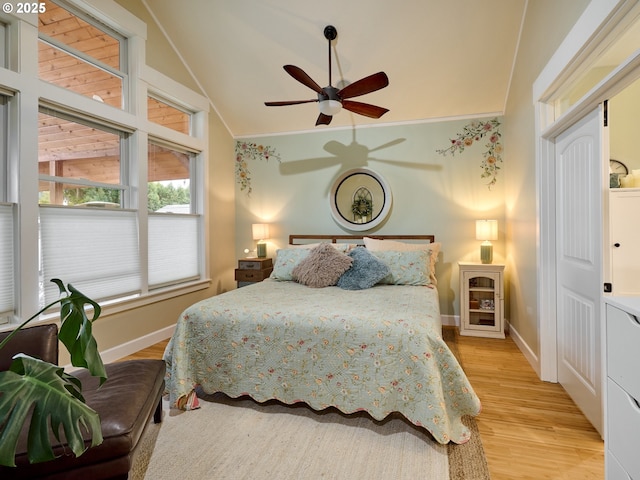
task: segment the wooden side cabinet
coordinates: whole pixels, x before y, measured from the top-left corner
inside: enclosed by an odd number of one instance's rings
[[[238,260],[238,267],[235,271],[235,278],[238,287],[242,287],[254,283],[260,282],[269,277],[273,270],[273,263],[271,258],[246,258]]]
[[[459,262],[460,292],[460,316],[461,320],[460,331],[461,335],[497,338],[505,339],[504,326],[504,265],[498,264],[484,264]]]

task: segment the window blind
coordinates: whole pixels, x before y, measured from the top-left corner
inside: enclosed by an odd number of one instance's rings
[[[199,216],[195,215],[171,214],[159,214],[149,213],[148,221],[149,231],[149,287],[153,288],[176,283],[194,278],[199,278],[198,237]]]
[[[42,266],[44,281],[46,305],[60,296],[57,286],[49,281],[53,278],[59,278],[66,284],[70,283],[84,294],[96,301],[139,293],[141,289],[141,273],[139,252],[138,229],[136,212],[127,210],[104,210],[84,208],[40,206],[40,221],[42,252]]]
[[[9,204],[0,204],[0,317],[13,312],[15,307],[14,302],[14,223],[13,205]]]

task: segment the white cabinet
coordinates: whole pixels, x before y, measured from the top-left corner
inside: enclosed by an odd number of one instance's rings
[[[606,300],[606,371],[605,424],[605,468],[607,480],[635,479],[640,478],[640,456],[637,449],[640,441],[640,357],[640,297],[610,297]]]
[[[460,316],[461,320],[460,333],[462,335],[498,338],[505,338],[504,329],[504,265],[496,264],[483,264],[459,262],[460,290]]]
[[[609,195],[609,227],[610,269],[609,274],[613,295],[629,295],[640,294],[640,247],[640,223],[636,219],[637,215],[640,210],[640,189],[635,188],[631,189],[611,189]]]

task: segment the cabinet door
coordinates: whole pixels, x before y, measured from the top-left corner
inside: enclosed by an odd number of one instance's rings
[[[640,239],[640,226],[634,218],[640,208],[640,191],[626,191],[622,189],[610,192],[610,233],[612,293],[616,295],[640,294],[640,283],[638,279],[640,275],[640,250],[638,246]]]
[[[501,288],[500,273],[494,272],[484,272],[464,271],[463,275],[465,302],[465,310],[467,314],[463,319],[463,329],[490,332],[502,332],[501,315],[501,310],[502,306],[501,301],[502,295]]]

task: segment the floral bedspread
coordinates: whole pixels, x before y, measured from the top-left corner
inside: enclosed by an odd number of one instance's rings
[[[465,443],[471,434],[459,419],[464,415],[478,415],[480,402],[460,366],[442,338],[437,289],[423,286],[378,285],[366,290],[343,290],[337,287],[311,288],[292,282],[269,280],[235,290],[198,302],[183,312],[164,354],[167,365],[166,383],[172,406],[185,409],[197,408],[196,385],[207,393],[222,392],[232,397],[248,395],[260,402],[274,398],[288,404],[303,402],[318,410],[333,406],[346,413],[364,410],[378,421],[397,411],[411,422],[428,430],[439,443]]]

